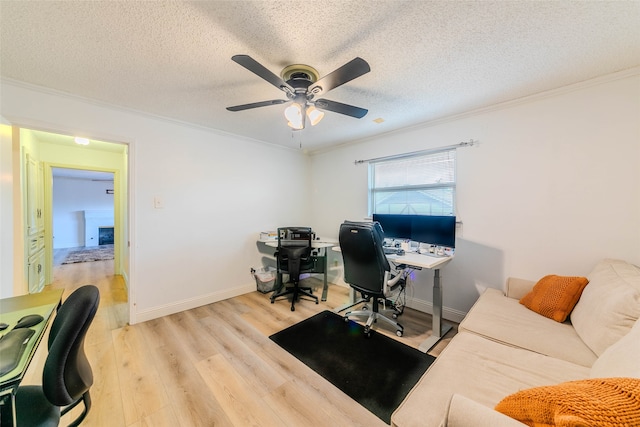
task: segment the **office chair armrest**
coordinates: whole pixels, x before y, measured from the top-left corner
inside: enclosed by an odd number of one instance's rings
[[[384,296],[388,295],[389,291],[398,284],[398,283],[403,277],[404,269],[399,270],[395,273],[397,273],[394,277],[390,278],[391,274],[390,272],[385,272],[384,283]]]

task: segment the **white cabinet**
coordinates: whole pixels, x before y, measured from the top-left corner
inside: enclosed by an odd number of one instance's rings
[[[45,283],[45,252],[43,247],[28,259],[28,285],[30,294],[40,292],[43,290]]]
[[[45,282],[45,263],[44,214],[44,184],[43,186],[44,169],[43,164],[27,153],[25,157],[26,198],[26,224],[25,237],[26,241],[27,277],[28,287],[30,293],[39,292],[43,289]]]
[[[31,156],[31,155],[26,154],[25,162],[26,180],[26,216],[27,236],[32,236],[38,233],[42,219],[41,192],[41,181],[39,178],[39,173],[40,169],[37,161]]]

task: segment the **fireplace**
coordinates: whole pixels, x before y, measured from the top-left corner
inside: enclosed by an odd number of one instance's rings
[[[103,245],[109,243],[103,243],[103,235],[111,235],[111,243],[113,243],[114,225],[114,215],[112,210],[84,210],[85,230],[85,246],[87,247]]]
[[[114,227],[99,227],[98,232],[98,237],[99,245],[105,245],[114,244]]]

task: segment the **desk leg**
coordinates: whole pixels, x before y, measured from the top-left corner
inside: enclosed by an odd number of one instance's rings
[[[434,273],[433,298],[432,335],[422,342],[418,348],[421,351],[425,353],[429,351],[448,331],[452,329],[452,326],[448,324],[443,324],[442,319],[442,289],[440,279],[440,270],[435,268]]]
[[[328,273],[328,259],[327,248],[324,248],[324,254],[323,258],[324,268],[324,282],[322,295],[321,300],[323,302],[327,300],[328,286],[328,281],[327,277]]]

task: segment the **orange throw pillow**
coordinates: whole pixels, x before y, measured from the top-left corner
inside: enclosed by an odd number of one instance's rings
[[[515,393],[504,398],[494,409],[531,427],[547,427],[551,426],[566,427],[589,426],[614,427],[633,426],[640,426],[640,378],[601,378],[567,382],[552,386],[547,386],[528,389]]]
[[[520,303],[536,313],[552,319],[558,322],[564,322],[578,301],[583,290],[588,283],[587,277],[573,277],[567,276],[547,275],[538,281],[531,291],[520,300]]]

